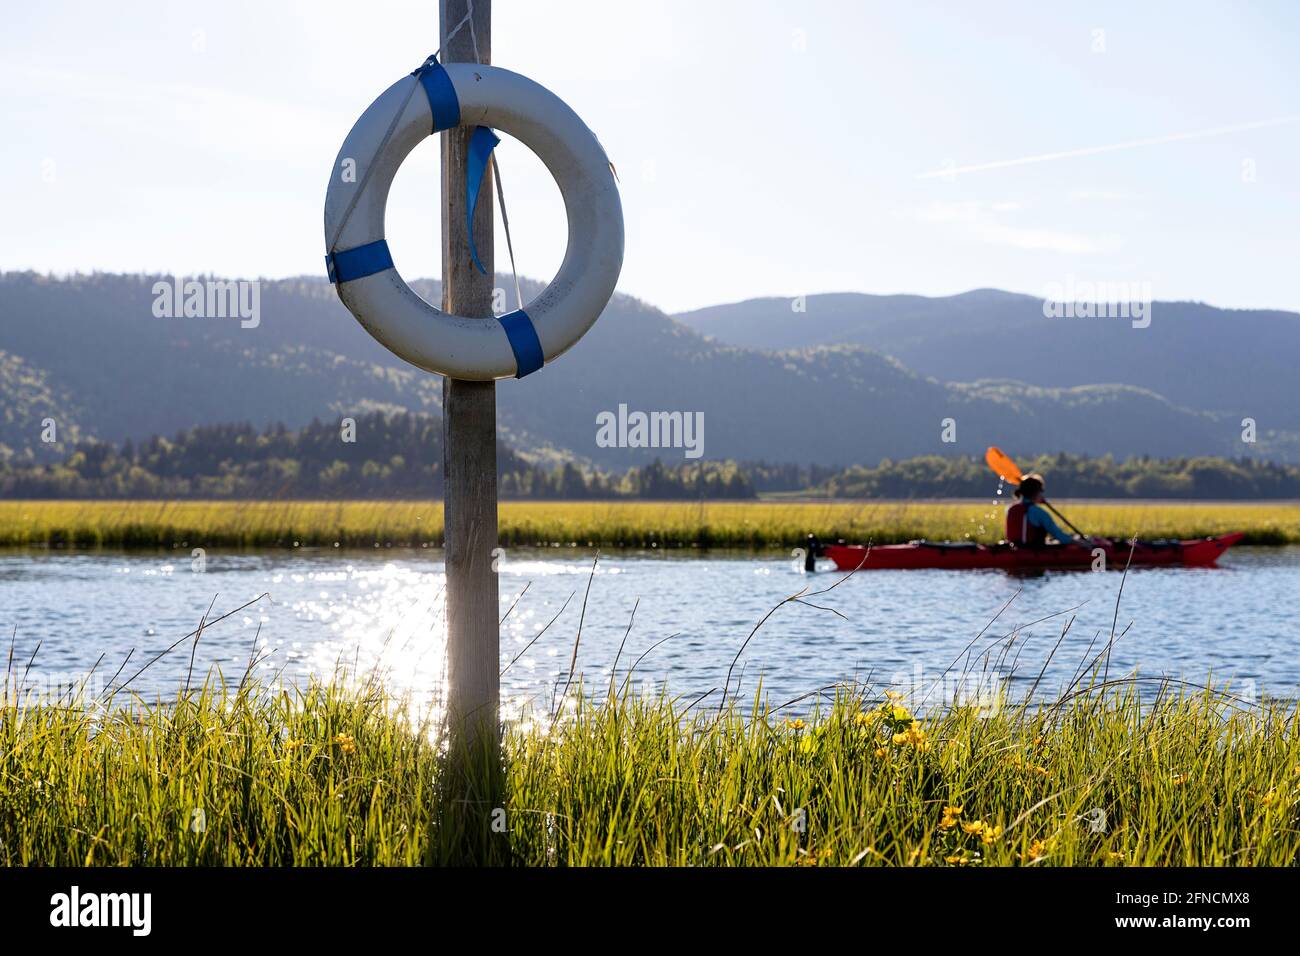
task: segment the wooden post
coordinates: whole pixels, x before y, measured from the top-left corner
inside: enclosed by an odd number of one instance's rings
[[[495,754],[498,745],[499,665],[498,588],[492,553],[498,541],[495,383],[443,379],[444,445],[444,512],[447,625],[447,726],[453,740],[483,754]],[[442,233],[442,309],[450,314],[491,319],[494,286],[493,253],[494,227],[492,165],[484,173],[474,220],[474,240],[487,275],[479,274],[470,257],[466,224],[466,161],[470,127],[448,130],[442,141],[441,213]],[[440,36],[443,62],[475,62],[490,63],[490,0],[473,0],[473,33],[467,23],[454,38],[447,38],[469,11],[469,0],[440,0]]]

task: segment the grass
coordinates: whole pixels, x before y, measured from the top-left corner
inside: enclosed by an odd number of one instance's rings
[[[872,502],[821,503],[763,502],[505,502],[500,507],[500,542],[506,546],[562,545],[652,548],[785,548],[801,545],[810,531],[825,541],[892,543],[918,538],[995,540],[1001,535],[1001,511],[987,502]],[[224,547],[337,547],[440,546],[443,532],[441,503],[363,501],[315,502],[0,501],[0,546],[163,548]],[[1240,529],[1248,534],[1245,543],[1274,545],[1300,542],[1300,503],[1163,503],[1076,503],[1064,509],[1074,522],[1089,533],[1113,537],[1195,537]]]
[[[478,841],[486,861],[524,865],[931,865],[935,866],[1292,865],[1300,855],[1300,730],[1294,710],[1274,704],[1250,709],[1210,692],[1140,694],[1140,683],[1126,679],[1039,707],[1005,707],[990,716],[958,706],[919,721],[898,702],[846,687],[822,714],[794,720],[761,708],[687,708],[666,697],[613,696],[581,703],[549,733],[546,722],[507,728],[500,815],[485,807]],[[439,751],[428,735],[396,716],[392,703],[374,683],[352,692],[316,683],[297,692],[213,684],[163,704],[115,706],[107,712],[9,698],[0,709],[0,865],[402,865],[442,861]]]
[[[0,865],[221,865],[230,866],[419,864],[423,838],[410,832],[429,800],[436,760],[429,744],[383,711],[378,697],[312,685],[301,694],[225,690],[212,683],[198,694],[181,696],[167,706],[122,706],[105,715],[68,706],[10,704],[0,715]]]

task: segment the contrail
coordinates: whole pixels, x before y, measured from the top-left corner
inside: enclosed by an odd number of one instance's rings
[[[1127,141],[1119,143],[1068,150],[929,172],[918,175],[917,179],[932,179],[967,173],[1018,166],[1176,142],[1219,136],[1231,133],[1290,124],[1300,121],[1300,116],[1287,116],[1278,118],[1209,129]]]

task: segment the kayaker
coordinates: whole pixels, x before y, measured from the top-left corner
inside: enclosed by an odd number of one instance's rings
[[[1044,497],[1044,482],[1042,476],[1036,473],[1023,476],[1014,494],[1019,500],[1008,508],[1006,518],[1006,538],[1009,542],[1024,547],[1045,547],[1049,535],[1061,544],[1083,544],[1084,540],[1062,530],[1041,503]]]

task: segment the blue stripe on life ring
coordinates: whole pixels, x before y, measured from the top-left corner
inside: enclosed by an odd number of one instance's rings
[[[517,367],[516,378],[521,378],[543,367],[545,360],[541,344],[531,319],[522,309],[497,317],[506,334],[515,357]]]
[[[432,133],[460,126],[460,108],[457,94],[448,74],[442,65],[432,57],[413,74],[424,88],[433,117]]]
[[[386,240],[381,239],[364,245],[326,255],[327,272],[330,281],[337,284],[360,278],[393,268],[394,264]]]

